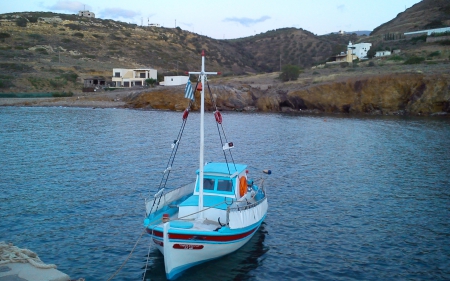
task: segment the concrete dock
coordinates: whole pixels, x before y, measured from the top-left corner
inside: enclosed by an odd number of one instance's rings
[[[70,277],[66,274],[61,272],[56,269],[52,268],[48,269],[41,269],[35,267],[29,263],[8,263],[6,264],[0,265],[0,281],[69,281]]]
[[[52,264],[46,264],[41,261],[37,254],[27,249],[22,249],[15,246],[11,243],[0,242],[0,281],[69,281],[70,277],[66,274],[61,272],[56,269],[56,265]]]

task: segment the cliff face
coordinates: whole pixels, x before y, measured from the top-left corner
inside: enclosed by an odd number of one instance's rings
[[[342,82],[335,82],[299,89],[280,86],[276,87],[242,86],[226,86],[222,85],[210,86],[220,110],[256,110],[269,112],[309,110],[330,113],[356,113],[379,114],[431,114],[439,112],[450,112],[450,75],[397,74],[386,76],[376,76],[358,79],[352,79]],[[159,87],[146,92],[129,96],[126,100],[129,107],[138,108],[147,108],[173,110],[184,110],[188,104],[188,100],[184,98],[184,87]],[[206,90],[205,92],[207,96],[205,104],[207,110],[214,110]],[[196,91],[196,99],[192,109],[198,111],[200,93]]]
[[[440,75],[427,76],[420,74],[397,74],[399,75],[382,76],[378,76],[360,80],[356,79],[338,83],[334,83],[318,86],[304,90],[290,92],[287,97],[287,101],[294,109],[317,109],[321,111],[328,112],[361,113],[384,114],[430,114],[438,112],[450,112],[449,101],[450,103],[450,85],[448,76]]]

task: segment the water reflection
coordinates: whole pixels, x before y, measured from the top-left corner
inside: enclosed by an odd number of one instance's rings
[[[196,266],[185,271],[177,280],[184,281],[197,280],[213,280],[217,281],[226,280],[249,280],[253,278],[252,271],[260,266],[264,260],[263,256],[270,249],[264,243],[267,233],[265,229],[265,223],[263,223],[260,228],[250,240],[250,241],[237,251],[224,257]],[[149,256],[149,262],[145,276],[145,280],[167,280],[164,267],[164,259],[162,254],[154,247]],[[144,263],[143,269],[146,268]]]

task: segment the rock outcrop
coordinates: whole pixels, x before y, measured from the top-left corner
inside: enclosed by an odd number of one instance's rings
[[[300,88],[279,85],[275,87],[248,85],[236,87],[228,85],[210,85],[219,110],[255,110],[267,112],[292,111],[309,111],[331,113],[399,114],[426,115],[441,112],[450,112],[450,75],[446,74],[436,75],[426,75],[420,74],[400,74],[362,78],[355,78],[344,81],[339,81]],[[142,93],[129,95],[125,100],[130,108],[139,108],[174,110],[184,110],[189,103],[184,97],[184,87],[178,86],[176,87],[158,87]],[[198,111],[200,93],[196,91],[196,99],[192,109]],[[211,101],[207,96],[205,104],[207,110],[214,110]]]

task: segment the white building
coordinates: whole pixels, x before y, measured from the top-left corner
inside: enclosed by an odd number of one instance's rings
[[[95,13],[91,12],[87,10],[82,10],[84,11],[79,11],[79,12],[78,16],[83,17],[95,18]]]
[[[113,86],[118,87],[124,87],[145,86],[145,80],[151,78],[157,80],[157,70],[148,68],[136,69],[129,69],[113,68],[113,76],[112,78]]]
[[[348,47],[348,49],[352,49],[352,54],[356,56],[361,60],[362,59],[367,59],[367,53],[370,49],[372,45],[371,43],[364,43],[352,44],[352,42],[350,40]]]
[[[160,85],[169,86],[183,85],[186,84],[189,78],[189,76],[165,76],[164,78],[164,82],[162,83],[160,83]]]
[[[381,57],[390,56],[391,54],[391,52],[389,51],[377,51],[375,55],[375,57]]]

